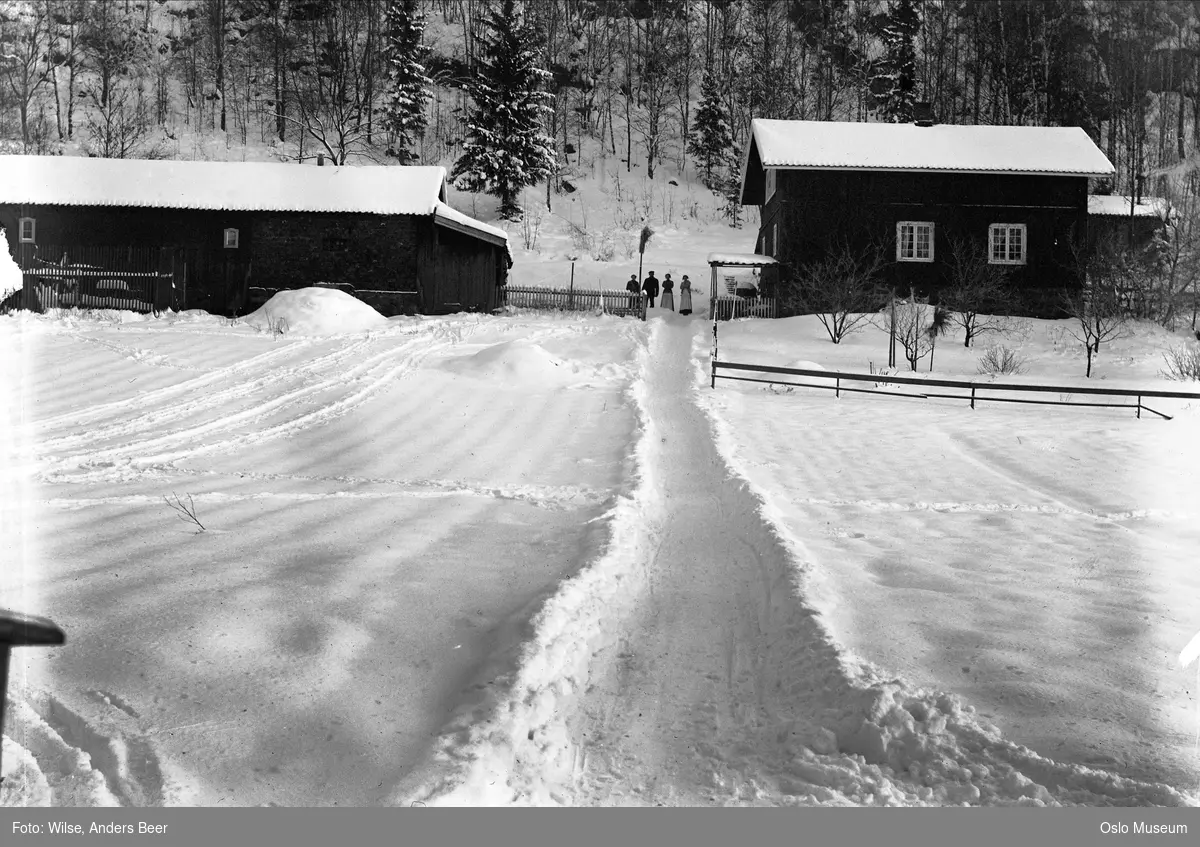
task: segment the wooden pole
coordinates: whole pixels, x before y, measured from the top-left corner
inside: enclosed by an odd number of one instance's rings
[[[570,289],[568,305],[568,310],[573,310],[574,306],[574,297],[573,293],[574,287],[574,282],[575,262],[572,260],[571,266]]]
[[[16,646],[53,646],[65,643],[65,637],[61,629],[52,622],[46,619],[0,610],[0,734],[2,736],[7,688],[10,648]],[[2,773],[2,748],[0,748],[0,773]]]

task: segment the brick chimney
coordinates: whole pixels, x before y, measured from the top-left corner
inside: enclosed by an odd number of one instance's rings
[[[934,125],[935,121],[934,115],[931,104],[927,101],[918,101],[914,103],[913,112],[915,126],[930,127]]]

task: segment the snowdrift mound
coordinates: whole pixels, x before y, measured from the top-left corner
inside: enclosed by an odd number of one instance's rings
[[[243,318],[243,323],[267,331],[281,331],[288,334],[328,335],[363,331],[382,328],[388,325],[388,320],[374,308],[339,290],[311,287],[303,289],[276,292],[261,308]]]
[[[444,363],[443,367],[458,375],[510,385],[524,384],[532,388],[545,385],[568,386],[593,383],[618,377],[624,372],[616,365],[598,367],[582,362],[557,357],[538,344],[520,339],[489,346],[471,355],[452,359]]]

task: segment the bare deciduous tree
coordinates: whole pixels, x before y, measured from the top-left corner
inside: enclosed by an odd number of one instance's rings
[[[1094,356],[1101,350],[1101,344],[1126,337],[1128,333],[1128,312],[1124,301],[1122,280],[1126,277],[1127,269],[1119,258],[1113,262],[1094,258],[1087,260],[1087,282],[1082,288],[1065,290],[1061,297],[1063,307],[1073,320],[1065,332],[1085,346],[1087,362],[1085,376],[1090,379]]]
[[[780,303],[785,313],[798,314],[815,313],[834,344],[868,323],[884,298],[879,281],[879,274],[885,264],[883,250],[878,244],[857,250],[843,242],[830,251],[825,258],[802,266],[793,277],[780,284]]]
[[[1002,331],[1004,327],[1003,316],[1011,302],[1007,273],[1002,266],[989,263],[984,243],[954,237],[951,241],[950,284],[939,293],[939,302],[948,311],[950,320],[964,330],[964,346],[969,348],[977,337],[985,333]]]

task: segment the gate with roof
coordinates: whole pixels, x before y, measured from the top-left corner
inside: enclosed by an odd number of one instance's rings
[[[778,314],[778,302],[776,297],[764,297],[757,288],[738,287],[737,278],[728,276],[719,281],[720,270],[729,268],[740,269],[760,269],[779,264],[773,257],[757,254],[709,253],[707,259],[711,272],[710,315],[714,321],[746,317],[775,318]]]

